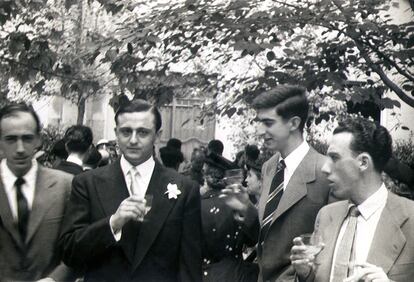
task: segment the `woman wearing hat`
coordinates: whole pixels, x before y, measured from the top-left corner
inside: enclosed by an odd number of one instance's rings
[[[255,243],[244,231],[239,223],[235,221],[233,212],[225,203],[225,199],[220,191],[226,186],[223,179],[226,170],[234,168],[232,162],[219,155],[213,153],[206,157],[203,169],[205,181],[205,192],[201,198],[201,207],[203,238],[202,246],[203,264],[203,280],[216,282],[225,281],[257,281],[257,269],[256,265],[244,261],[242,254],[245,245],[254,245]]]

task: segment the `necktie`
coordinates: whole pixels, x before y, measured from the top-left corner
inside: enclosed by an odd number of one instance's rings
[[[22,186],[25,182],[24,178],[19,177],[15,182],[16,194],[17,203],[18,223],[18,227],[22,241],[24,242],[26,238],[28,221],[29,217],[29,211],[28,204],[27,200],[22,192]]]
[[[278,163],[275,175],[272,180],[271,186],[266,204],[264,213],[263,218],[263,222],[260,234],[259,242],[262,243],[270,226],[272,222],[273,216],[276,210],[281,198],[283,194],[284,182],[284,170],[286,165],[283,159]]]
[[[356,206],[352,206],[349,208],[348,215],[349,221],[341,241],[338,247],[337,253],[334,264],[333,263],[334,268],[332,282],[341,282],[350,275],[352,275],[350,265],[350,261],[353,259],[351,254],[355,254],[354,245],[357,223],[357,218],[360,214],[360,213]]]
[[[129,169],[130,178],[131,182],[130,181],[130,186],[131,194],[134,195],[138,195],[140,191],[139,186],[139,184],[137,178],[139,175],[139,173],[136,167],[131,167],[130,171]]]

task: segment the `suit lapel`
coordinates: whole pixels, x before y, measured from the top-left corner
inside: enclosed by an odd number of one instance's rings
[[[260,198],[258,208],[258,212],[260,223],[262,222],[263,218],[263,216],[271,185],[272,180],[276,172],[277,163],[278,163],[280,156],[277,152],[265,165],[264,164],[262,175],[263,173],[262,190],[261,196]]]
[[[156,238],[162,227],[171,209],[177,200],[175,199],[168,199],[168,196],[164,194],[167,190],[168,179],[165,176],[164,168],[157,161],[146,194],[150,194],[154,195],[151,209],[146,216],[146,220],[141,225],[138,241],[136,246],[134,262],[134,270],[140,264]],[[171,183],[175,185],[180,183]]]
[[[116,212],[121,202],[125,199],[129,197],[129,194],[122,170],[120,164],[119,160],[111,165],[107,166],[100,177],[96,178],[95,189],[100,201],[101,205],[106,216],[110,216]]]
[[[307,195],[307,189],[306,184],[315,181],[316,177],[315,171],[316,167],[315,159],[313,153],[314,153],[311,147],[308,152],[291,177],[273,217],[273,222],[281,215],[289,209],[300,200]]]
[[[3,227],[9,232],[11,236],[19,247],[23,249],[23,243],[20,238],[20,234],[18,232],[16,223],[13,220],[13,218],[7,195],[2,181],[0,181],[0,217]]]
[[[325,276],[321,278],[323,279],[318,279],[318,281],[329,281],[329,278],[333,262],[333,258],[336,242],[338,236],[343,222],[347,215],[349,202],[347,201],[342,201],[330,210],[329,221],[327,226],[322,226],[319,230],[319,226],[314,232],[321,235],[323,241],[325,246],[321,252],[317,257],[317,276]],[[322,263],[318,263],[319,260]]]
[[[51,206],[55,203],[55,199],[60,191],[56,189],[52,189],[56,183],[56,179],[48,177],[46,170],[40,166],[39,167],[35,187],[35,193],[32,208],[29,219],[28,228],[28,232],[26,238],[26,243],[27,245],[35,233],[41,222],[44,216]]]
[[[385,273],[388,273],[391,268],[400,254],[406,243],[406,239],[400,227],[408,218],[409,216],[404,213],[395,197],[392,193],[388,193],[388,197],[386,205],[380,217],[370,249],[367,260],[370,263],[382,267]]]

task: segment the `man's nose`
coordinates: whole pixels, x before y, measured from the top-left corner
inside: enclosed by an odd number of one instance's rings
[[[135,131],[133,131],[130,139],[130,143],[132,144],[136,144],[138,141],[137,136],[137,132]]]
[[[329,160],[326,160],[321,169],[322,172],[326,174],[330,174],[331,172],[331,167],[330,169],[331,164],[329,163],[332,162],[328,159]]]
[[[16,152],[19,153],[23,153],[25,150],[23,142],[21,139],[18,139],[16,142]]]
[[[257,133],[259,136],[263,136],[266,132],[265,126],[261,123],[260,122],[257,129]]]

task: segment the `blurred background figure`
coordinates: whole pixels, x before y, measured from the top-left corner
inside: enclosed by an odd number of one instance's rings
[[[68,152],[68,156],[66,160],[63,160],[54,168],[74,175],[76,175],[83,172],[83,161],[85,156],[92,144],[93,138],[93,134],[90,128],[86,126],[80,125],[75,125],[68,128],[65,133],[64,138],[66,151]]]
[[[191,160],[188,166],[183,169],[183,174],[190,177],[193,180],[197,182],[200,186],[204,186],[203,167],[205,159],[206,156],[204,151],[199,148],[194,148],[192,153],[191,156]]]
[[[213,140],[212,140],[208,143],[206,155],[208,156],[209,154],[214,153],[218,155],[222,156],[224,150],[224,146],[222,142],[219,140],[215,139]]]
[[[261,185],[262,187],[261,178],[261,163],[255,162],[257,163],[251,163],[247,165],[247,172],[246,183],[247,191],[252,202],[255,206],[258,202],[261,194]]]
[[[233,211],[227,207],[222,196],[221,191],[225,186],[224,178],[226,170],[234,168],[232,162],[219,155],[213,153],[206,157],[203,169],[205,180],[206,192],[202,195],[201,204],[203,238],[202,244],[203,264],[203,281],[212,281],[216,282],[225,281],[257,281],[258,269],[256,265],[243,260],[243,250],[246,245],[254,245],[255,241],[242,230],[240,224],[235,221]]]
[[[50,152],[54,159],[52,164],[52,168],[56,168],[60,163],[62,160],[66,160],[68,156],[68,152],[66,150],[65,145],[65,141],[62,139],[58,140],[57,140],[52,147],[51,152]]]
[[[251,145],[249,144],[245,146],[244,150],[241,151],[236,154],[236,158],[234,162],[235,166],[239,167],[239,168],[243,169],[243,173],[244,177],[243,185],[246,186],[247,184],[245,180],[247,176],[248,170],[248,166],[249,164],[254,165],[257,161],[259,158],[260,152],[259,148],[255,145]]]
[[[180,140],[175,138],[171,138],[167,143],[165,147],[160,148],[159,153],[160,153],[160,157],[165,167],[171,168],[177,171],[181,163],[184,161],[184,157],[182,152],[181,151],[181,147],[182,143]]]
[[[83,163],[83,170],[85,171],[97,168],[102,158],[102,156],[95,146],[92,145],[89,149],[87,153],[85,155]]]

